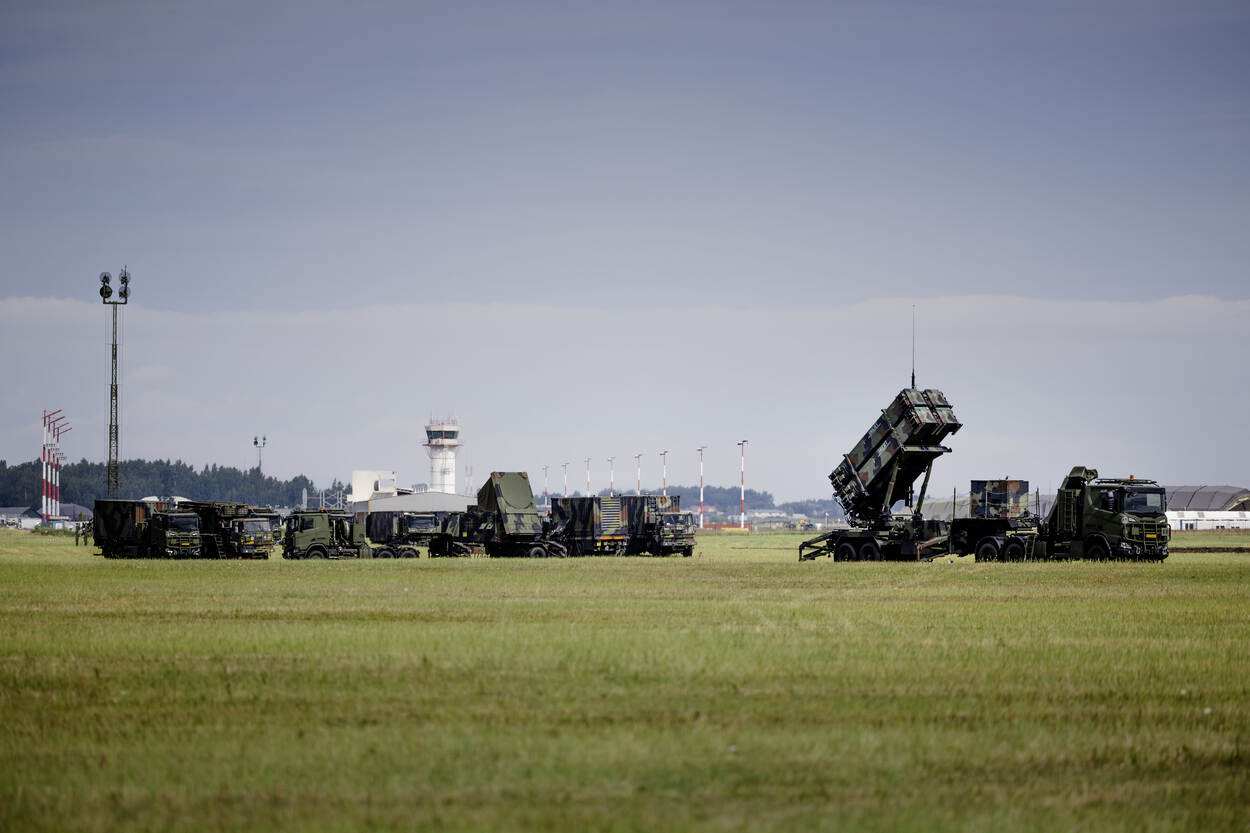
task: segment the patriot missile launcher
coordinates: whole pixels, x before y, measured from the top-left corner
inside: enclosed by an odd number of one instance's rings
[[[836,498],[846,512],[851,529],[830,531],[802,543],[799,548],[800,561],[828,555],[835,560],[911,560],[931,557],[945,550],[948,530],[944,521],[926,521],[921,512],[934,461],[951,450],[940,443],[962,427],[942,391],[934,389],[920,390],[913,387],[902,390],[829,476]],[[890,510],[900,500],[913,509],[909,514],[893,515]],[[913,502],[914,483],[924,475],[918,498]]]

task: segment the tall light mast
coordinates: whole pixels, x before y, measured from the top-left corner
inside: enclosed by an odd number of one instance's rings
[[[636,495],[641,495],[641,464],[642,452],[635,455],[635,457],[637,468]]]
[[[101,285],[99,292],[103,303],[112,308],[111,378],[110,387],[110,416],[108,446],[107,483],[107,498],[118,498],[119,484],[119,398],[117,367],[118,351],[118,316],[117,307],[128,303],[130,274],[124,266],[119,275],[118,300],[110,300],[113,294],[110,284],[111,276],[107,271],[100,274]]]
[[[590,468],[591,458],[585,458],[586,470],[586,496],[591,496],[590,489],[591,489],[590,482]]]
[[[609,462],[610,472],[610,482],[609,495],[614,497],[614,463],[615,457],[608,457],[607,460]]]
[[[666,496],[667,494],[667,467],[666,456],[669,450],[665,450],[660,453],[662,460],[662,494]]]
[[[569,462],[562,462],[563,474],[563,495],[566,499],[568,496],[568,470]]]
[[[740,475],[740,528],[745,529],[745,445],[749,442],[745,439],[738,443],[741,452]]]
[[[548,489],[548,466],[543,464],[542,468],[544,473],[544,502],[550,510],[550,501]]]

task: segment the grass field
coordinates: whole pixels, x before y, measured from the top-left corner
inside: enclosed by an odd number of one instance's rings
[[[0,830],[740,830],[1250,830],[1250,554],[1180,553],[1161,564],[797,563],[798,535],[706,536],[691,559],[466,560],[330,562],[120,562],[91,557],[67,540],[0,530]],[[1240,545],[1250,538],[1230,533],[1175,540]]]

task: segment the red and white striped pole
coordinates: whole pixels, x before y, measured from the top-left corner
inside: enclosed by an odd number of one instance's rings
[[[665,450],[661,452],[662,462],[662,494],[666,496],[667,494],[667,467],[666,456],[669,451]]]
[[[740,514],[740,528],[745,530],[745,445],[749,442],[745,439],[738,443],[741,452],[740,475],[740,493],[741,497]]]
[[[704,451],[707,446],[702,446],[698,448],[699,456],[699,492],[700,496],[699,525],[700,529],[704,528]]]
[[[641,462],[642,452],[635,455],[637,470],[636,495],[641,495]]]
[[[614,463],[615,457],[608,457],[607,460],[609,462],[610,470],[610,484],[609,495],[614,497]]]
[[[568,478],[567,474],[569,462],[562,463],[563,473],[563,495],[566,499],[568,496]]]

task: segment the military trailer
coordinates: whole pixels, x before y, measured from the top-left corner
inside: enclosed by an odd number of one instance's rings
[[[418,558],[418,546],[428,547],[434,536],[442,532],[443,520],[452,513],[443,511],[419,512],[397,511],[368,512],[365,523],[368,540],[375,546],[374,558]]]
[[[1100,478],[1096,469],[1078,466],[1072,468],[1059,490],[1049,513],[1040,525],[1037,558],[1083,558],[1092,560],[1117,559],[1162,561],[1168,557],[1170,530],[1165,513],[1167,506],[1165,489],[1153,480]]]
[[[602,555],[623,555],[627,552],[629,531],[628,520],[622,509],[621,497],[590,496],[586,497],[561,497],[552,499],[549,523],[552,536],[564,544],[571,556]]]
[[[491,557],[532,557],[563,556],[568,552],[562,544],[545,533],[536,507],[527,472],[493,472],[477,493],[477,504],[462,513],[451,513],[445,518],[440,532],[432,537],[429,548],[431,556],[471,555],[481,553]]]
[[[949,552],[958,555],[973,554],[977,561],[1019,561],[1035,557],[1038,532],[1038,520],[1028,512],[1029,496],[1029,483],[1025,480],[1000,479],[996,480],[975,480],[970,483],[969,517],[951,519],[949,533]]]
[[[827,555],[837,561],[868,560],[913,560],[930,558],[945,551],[949,537],[946,521],[926,520],[921,513],[934,461],[951,450],[940,443],[962,427],[943,393],[937,389],[920,390],[913,387],[902,390],[861,439],[829,476],[835,495],[845,511],[852,528],[830,531],[802,543],[799,548],[800,561]],[[891,508],[901,500],[912,512],[893,516]],[[919,497],[913,500],[914,483],[923,474]]]
[[[93,525],[94,542],[105,558],[199,558],[203,554],[198,515],[167,507],[163,503],[137,500],[97,499],[94,506]]]
[[[335,559],[348,558],[372,558],[372,551],[367,542],[363,525],[356,523],[350,514],[340,511],[334,512],[323,510],[299,510],[286,517],[284,524],[283,558],[290,559],[325,558]]]
[[[255,515],[247,504],[213,501],[185,501],[179,504],[179,510],[194,512],[199,518],[204,558],[268,559],[273,548],[270,522],[268,518]]]

